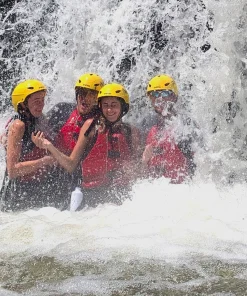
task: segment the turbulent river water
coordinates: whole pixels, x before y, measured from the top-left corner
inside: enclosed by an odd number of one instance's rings
[[[130,93],[131,109],[127,119],[131,122],[138,123],[151,112],[145,95],[145,91],[148,80],[158,73],[167,73],[174,77],[179,87],[180,105],[199,126],[203,144],[196,148],[195,159],[198,167],[191,184],[174,185],[163,179],[138,181],[133,187],[131,200],[127,200],[120,207],[108,204],[74,213],[48,208],[15,213],[0,213],[0,295],[210,295],[247,295],[247,177],[246,162],[247,158],[246,141],[247,98],[246,85],[247,39],[245,34],[247,27],[247,6],[245,1],[211,0],[121,0],[95,0],[90,2],[59,0],[30,1],[17,1],[1,14],[2,25],[0,30],[1,66],[1,104],[0,133],[13,112],[9,104],[9,97],[13,86],[21,79],[34,78],[42,80],[49,87],[46,111],[60,101],[71,102],[74,98],[74,83],[81,74],[90,71],[100,74],[106,82],[117,81],[123,83]],[[5,152],[1,145],[0,154],[0,182],[5,169]]]

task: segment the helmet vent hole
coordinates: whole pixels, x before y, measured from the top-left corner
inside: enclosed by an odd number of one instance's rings
[[[120,90],[116,90],[116,93],[120,93],[122,91]]]
[[[31,86],[29,87],[27,88],[29,89],[33,89],[35,88]]]
[[[170,83],[166,83],[165,86],[169,86]]]

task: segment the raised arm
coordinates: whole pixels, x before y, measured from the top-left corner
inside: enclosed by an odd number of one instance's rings
[[[54,161],[52,157],[46,156],[36,160],[26,161],[21,162],[20,159],[22,147],[22,139],[24,134],[25,128],[25,124],[21,121],[17,119],[10,125],[8,133],[7,144],[7,151],[6,155],[7,165],[7,170],[9,178],[12,179],[26,175],[36,171],[41,168],[43,168],[48,165],[53,165]]]
[[[80,133],[76,144],[70,156],[68,156],[64,154],[55,147],[51,142],[44,138],[43,133],[39,132],[36,136],[32,134],[32,139],[36,146],[48,150],[58,162],[61,166],[65,168],[68,172],[73,172],[76,168],[81,159],[81,155],[82,155],[86,147],[88,142],[88,138],[84,136],[85,133],[89,127],[93,119],[90,119],[85,122],[80,131]]]

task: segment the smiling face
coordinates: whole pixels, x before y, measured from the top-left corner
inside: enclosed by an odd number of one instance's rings
[[[114,122],[118,120],[121,114],[121,104],[118,98],[116,97],[103,97],[101,100],[102,112],[106,119],[111,122]]]
[[[26,106],[29,110],[31,114],[35,117],[40,117],[42,114],[44,106],[44,100],[46,93],[45,91],[39,91],[37,92],[32,94],[28,97],[27,101]]]
[[[84,88],[79,88],[77,91],[77,107],[78,111],[81,115],[85,115],[91,112],[93,108],[96,104],[96,100],[98,92],[96,91]]]

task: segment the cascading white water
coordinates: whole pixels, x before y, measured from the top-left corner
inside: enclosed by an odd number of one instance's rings
[[[127,201],[121,206],[104,205],[92,210],[84,210],[78,213],[60,212],[51,208],[14,214],[0,213],[0,262],[1,268],[0,283],[8,296],[6,290],[23,291],[31,295],[140,295],[200,295],[204,294],[233,295],[246,291],[245,276],[247,245],[246,238],[246,189],[245,180],[247,172],[245,155],[246,117],[246,39],[244,35],[247,25],[247,7],[244,1],[238,0],[231,4],[228,0],[180,1],[138,0],[64,1],[18,1],[2,20],[2,48],[3,82],[1,88],[5,110],[2,114],[0,129],[2,131],[12,109],[5,107],[13,86],[22,78],[40,78],[49,88],[46,111],[57,102],[74,100],[74,82],[83,73],[89,71],[98,73],[108,82],[117,81],[126,85],[131,97],[131,111],[127,120],[137,122],[150,112],[145,92],[148,80],[158,73],[167,73],[174,77],[179,87],[180,104],[199,125],[204,145],[196,150],[197,173],[191,185],[170,185],[165,179],[141,181],[134,186],[131,201]],[[227,121],[224,106],[226,102],[237,102],[241,108],[233,120]],[[4,171],[4,152],[1,148],[1,176]]]

